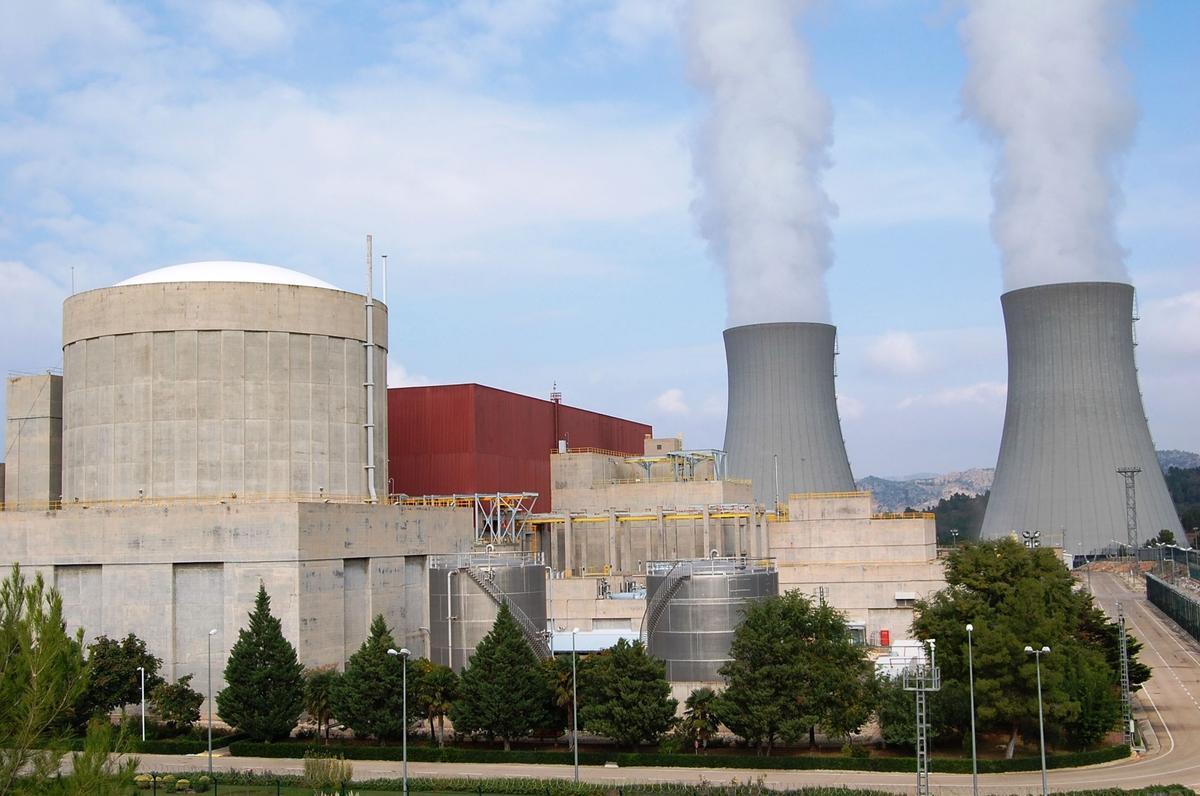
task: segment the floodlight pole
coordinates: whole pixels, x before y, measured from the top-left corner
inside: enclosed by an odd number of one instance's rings
[[[1050,653],[1050,647],[1043,645],[1040,649],[1036,649],[1031,646],[1025,646],[1025,653],[1035,655],[1035,664],[1037,675],[1038,703],[1039,713],[1039,733],[1041,760],[1042,794],[1047,796],[1048,792],[1044,732],[1044,719],[1040,670],[1040,655]]]
[[[145,671],[144,667],[139,666],[138,670],[140,674],[141,690],[141,739],[144,743],[146,739],[146,730],[145,717],[146,713],[145,700]]]
[[[968,623],[965,627],[967,632],[968,640],[969,684],[972,767],[972,780],[973,796],[978,796],[978,780],[975,721],[975,709],[973,675],[973,624]]]

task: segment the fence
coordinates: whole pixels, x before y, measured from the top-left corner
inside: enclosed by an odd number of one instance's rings
[[[1162,611],[1195,639],[1200,640],[1200,601],[1197,597],[1167,583],[1154,575],[1149,574],[1145,576],[1147,599]]]

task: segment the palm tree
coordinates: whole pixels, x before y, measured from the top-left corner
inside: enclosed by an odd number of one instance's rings
[[[706,752],[708,740],[717,732],[720,722],[716,712],[718,695],[711,687],[701,687],[691,692],[686,701],[683,717],[683,727],[685,734],[693,740],[695,752],[698,754],[702,746]]]
[[[558,657],[544,661],[545,673],[550,688],[553,705],[559,712],[564,724],[569,726],[572,713],[572,671],[569,659]],[[574,737],[573,733],[568,733],[568,749],[573,747]]]
[[[434,719],[438,719],[439,725],[438,740],[440,746],[444,746],[445,736],[444,728],[445,718],[459,694],[459,677],[453,670],[446,666],[434,663],[426,659],[421,659],[418,663],[420,673],[416,693],[418,708],[427,717],[431,738],[434,734]]]
[[[305,674],[304,695],[304,706],[306,711],[318,726],[318,736],[323,727],[326,745],[329,739],[329,723],[332,717],[332,700],[331,696],[334,685],[340,674],[334,666],[327,666],[307,670]]]

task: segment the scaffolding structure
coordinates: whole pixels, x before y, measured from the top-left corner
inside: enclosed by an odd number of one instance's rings
[[[1118,618],[1120,657],[1120,668],[1122,711],[1122,726],[1124,743],[1133,750],[1136,740],[1132,715],[1131,692],[1127,645],[1126,621],[1121,604],[1117,602],[1116,606]]]
[[[648,481],[657,480],[652,477],[653,467],[657,464],[670,464],[671,476],[668,480],[677,481],[689,481],[696,480],[697,466],[708,461],[713,463],[713,480],[718,481],[727,480],[726,451],[713,449],[668,451],[659,455],[633,456],[624,458],[627,463],[638,465],[644,471],[644,480]]]
[[[392,502],[404,506],[422,506],[471,508],[474,514],[474,527],[475,545],[496,544],[516,544],[526,532],[538,497],[538,493],[528,492],[512,493],[499,492],[466,494],[415,496],[398,495],[392,497]]]

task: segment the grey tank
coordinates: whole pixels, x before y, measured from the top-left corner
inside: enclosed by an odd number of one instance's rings
[[[651,562],[647,576],[647,612],[644,627],[648,654],[665,661],[667,680],[674,682],[721,682],[720,668],[728,661],[733,638],[744,617],[745,608],[750,602],[779,594],[778,573],[773,562],[701,559],[692,561],[666,562]]]
[[[1011,291],[1002,296],[1008,347],[1008,388],[1005,421],[994,481],[981,533],[987,539],[1027,530],[1057,535],[1065,529],[1069,552],[1092,551],[1126,538],[1125,486],[1116,469],[1122,466],[1142,467],[1135,480],[1139,542],[1168,528],[1180,539],[1181,527],[1158,463],[1139,389],[1134,358],[1132,286],[1119,283],[1093,282],[1044,285]]]
[[[819,323],[769,323],[733,327],[724,331],[728,376],[728,410],[725,441],[730,476],[752,479],[756,501],[769,504],[775,500],[775,456],[778,455],[779,499],[784,502],[791,493],[853,491],[855,486],[843,440],[837,408],[834,375],[836,327]]]
[[[546,629],[546,610],[545,565],[498,554],[489,558],[481,553],[431,558],[429,570],[430,619],[430,659],[459,671],[466,667],[479,642],[491,631],[499,610],[496,600],[483,590],[472,576],[489,578],[493,585],[540,630]],[[448,651],[447,637],[452,633],[453,643]],[[448,610],[452,612],[452,620],[447,622]]]

